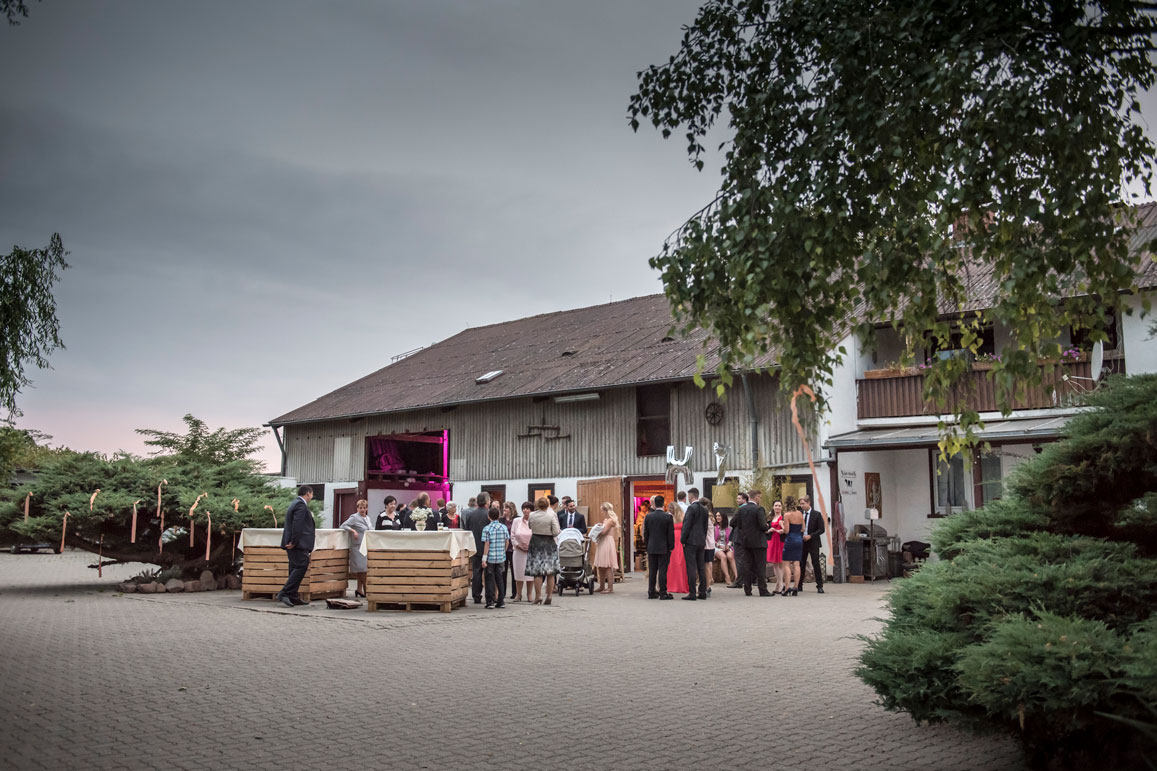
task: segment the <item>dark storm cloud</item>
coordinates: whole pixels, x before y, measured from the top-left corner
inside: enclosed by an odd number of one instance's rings
[[[139,449],[132,427],[175,427],[186,410],[219,425],[257,424],[387,363],[391,355],[446,337],[468,326],[656,291],[659,284],[645,263],[667,233],[711,194],[713,179],[687,171],[678,144],[630,134],[623,114],[638,69],[671,53],[696,4],[660,1],[635,3],[439,2],[178,4],[49,2],[35,5],[26,23],[0,33],[0,148],[0,244],[43,245],[54,230],[62,233],[73,264],[57,292],[66,345],[22,400],[25,421],[76,447]]]

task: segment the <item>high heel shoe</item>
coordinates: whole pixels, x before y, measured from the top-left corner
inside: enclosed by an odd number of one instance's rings
[[[362,592],[355,590],[355,597],[366,598],[366,593]]]

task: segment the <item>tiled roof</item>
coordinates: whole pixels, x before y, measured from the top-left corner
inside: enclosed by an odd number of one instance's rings
[[[707,334],[699,330],[685,338],[669,332],[674,322],[667,299],[660,293],[591,307],[548,313],[463,331],[270,421],[272,426],[518,397],[588,391],[651,382],[691,379],[695,375],[697,355],[705,354],[707,371],[718,365],[717,347],[713,342],[704,347]],[[998,287],[990,270],[980,268],[969,275],[969,310],[991,307]],[[1135,252],[1157,236],[1157,203],[1140,205],[1141,226],[1129,245]],[[1139,269],[1141,287],[1157,287],[1157,262],[1147,253]],[[476,383],[476,378],[500,369],[504,374],[485,384]],[[756,361],[760,367],[773,366],[774,352]],[[862,316],[862,307],[853,316]]]
[[[701,331],[684,338],[669,332],[674,322],[665,296],[656,294],[584,308],[561,311],[465,330],[271,421],[275,425],[535,395],[586,391],[641,383],[689,379],[695,374],[697,355],[706,355],[709,370],[717,364],[716,345],[702,346],[707,335]],[[497,369],[504,373],[486,384],[475,383],[477,378]],[[773,364],[774,356],[759,360],[762,366]]]

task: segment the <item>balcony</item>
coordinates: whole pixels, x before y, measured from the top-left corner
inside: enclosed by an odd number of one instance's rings
[[[937,409],[935,405],[925,401],[923,391],[923,376],[916,370],[894,371],[894,375],[879,370],[872,376],[857,380],[857,419],[927,416],[953,412],[959,407],[970,407],[980,412],[998,411],[995,395],[995,385],[989,376],[989,366],[974,363],[973,369],[955,388],[944,410]],[[1087,359],[1069,362],[1041,364],[1043,386],[1030,389],[1013,401],[1013,408],[1019,410],[1054,408],[1071,404],[1077,396],[1091,387],[1091,366]],[[1124,374],[1125,364],[1123,356],[1105,353],[1104,369],[1113,374]],[[1064,375],[1085,380],[1065,381]],[[1050,393],[1046,389],[1050,384],[1054,390]]]

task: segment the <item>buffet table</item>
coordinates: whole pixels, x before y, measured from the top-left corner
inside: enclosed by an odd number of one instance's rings
[[[470,590],[471,571],[470,558],[476,551],[473,533],[461,530],[423,531],[368,531],[360,546],[367,557],[367,600],[369,612],[385,608],[406,610],[436,609],[446,613],[464,605]]]
[[[280,547],[283,532],[282,528],[247,528],[242,530],[238,545],[243,554],[242,587],[244,600],[262,597],[274,598],[288,578],[288,562],[285,550]],[[299,591],[303,600],[344,597],[347,591],[350,538],[348,531],[337,529],[317,529],[315,533],[315,546],[311,554],[310,565]]]

